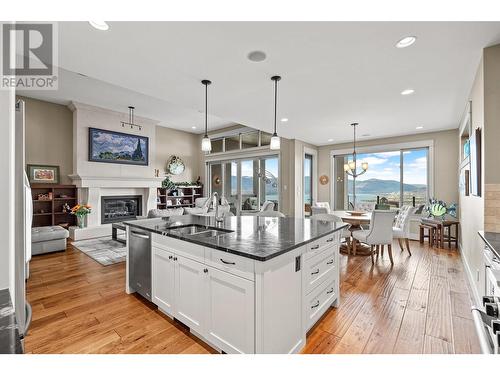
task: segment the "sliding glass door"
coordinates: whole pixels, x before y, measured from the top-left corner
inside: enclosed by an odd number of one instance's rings
[[[368,171],[354,180],[344,172],[343,165],[352,160],[352,155],[339,155],[334,157],[335,181],[334,207],[339,210],[348,209],[357,209],[363,206],[376,206],[381,209],[396,208],[406,205],[418,206],[427,203],[429,193],[428,184],[428,161],[429,148],[419,148],[415,149],[403,149],[392,151],[369,153],[357,153],[358,169],[362,162],[368,162]],[[356,207],[353,205],[355,195]]]
[[[231,207],[231,212],[236,215],[258,212],[265,201],[272,201],[275,205],[275,210],[278,210],[279,200],[279,160],[278,156],[268,156],[264,157],[252,158],[230,161],[219,161],[209,163],[208,168],[210,179],[210,194],[216,192],[227,199]]]

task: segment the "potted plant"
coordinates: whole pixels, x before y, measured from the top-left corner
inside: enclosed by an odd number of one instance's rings
[[[78,227],[80,228],[84,228],[84,220],[87,215],[91,213],[91,206],[87,204],[82,205],[78,204],[71,209],[71,214],[75,215],[77,217]]]

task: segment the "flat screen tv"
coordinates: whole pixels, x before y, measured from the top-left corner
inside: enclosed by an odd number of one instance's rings
[[[94,128],[89,128],[89,161],[96,162],[124,164],[143,166],[147,166],[149,161],[149,139],[146,137],[118,132]]]

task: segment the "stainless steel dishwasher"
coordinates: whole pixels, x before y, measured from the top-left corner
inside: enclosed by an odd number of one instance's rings
[[[130,227],[129,240],[129,286],[145,298],[151,301],[151,232],[140,230]]]

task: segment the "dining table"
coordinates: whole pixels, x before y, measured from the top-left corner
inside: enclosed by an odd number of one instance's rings
[[[361,212],[342,210],[335,210],[330,213],[342,219],[343,222],[350,224],[349,230],[351,233],[351,245],[352,243],[352,232],[359,230],[363,230],[362,225],[369,225],[371,220],[371,212]],[[365,256],[370,255],[371,248],[368,245],[358,244],[356,248],[356,254],[352,255],[360,255]],[[339,248],[342,253],[349,253],[348,245],[343,245]]]

